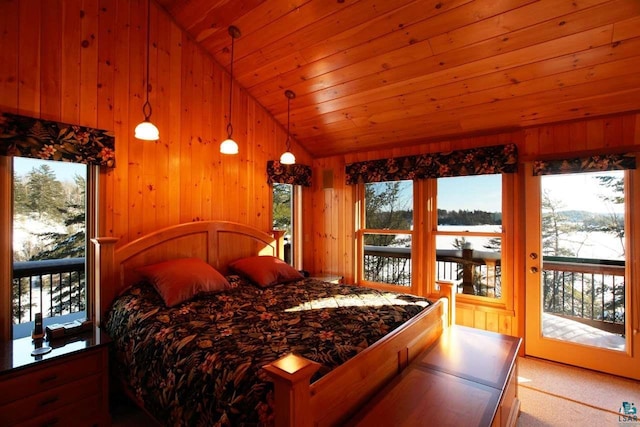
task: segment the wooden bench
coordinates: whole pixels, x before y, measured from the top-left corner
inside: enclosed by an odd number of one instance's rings
[[[424,425],[447,426],[489,426],[493,427],[516,426],[520,405],[517,395],[517,355],[521,342],[520,338],[459,326],[454,326],[447,329],[437,341],[420,355],[394,380],[384,388],[349,422],[349,426],[415,426]]]

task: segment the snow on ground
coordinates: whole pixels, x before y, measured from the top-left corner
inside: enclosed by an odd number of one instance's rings
[[[33,249],[42,243],[39,234],[50,232],[58,232],[62,233],[66,232],[64,225],[53,221],[47,217],[37,218],[37,215],[18,215],[14,218],[13,239],[14,261],[27,261]]]

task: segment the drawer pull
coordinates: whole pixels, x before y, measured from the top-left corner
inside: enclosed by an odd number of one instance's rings
[[[40,402],[40,407],[43,407],[54,403],[58,401],[60,399],[56,396],[49,398]]]
[[[55,375],[56,374],[41,378],[40,383],[43,384],[56,380],[58,377],[59,376]]]
[[[49,420],[40,425],[43,427],[51,427],[56,425],[59,423],[59,419],[57,418],[53,418]]]

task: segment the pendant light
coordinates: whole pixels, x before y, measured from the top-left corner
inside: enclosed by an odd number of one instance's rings
[[[149,81],[150,45],[150,4],[151,0],[148,0],[147,15],[147,34],[146,57],[146,101],[143,106],[144,121],[137,125],[135,129],[135,136],[137,139],[154,141],[159,139],[159,130],[150,120],[152,112],[151,104],[149,102],[150,83]]]
[[[239,29],[234,26],[229,26],[228,32],[232,39],[231,44],[230,80],[229,91],[229,120],[227,126],[227,139],[222,142],[220,146],[220,152],[223,154],[238,154],[238,145],[232,138],[233,129],[231,120],[232,112],[233,81],[233,70],[234,48],[234,40],[240,37],[241,34]]]
[[[295,164],[296,160],[294,155],[290,149],[290,105],[291,99],[295,98],[295,93],[290,90],[285,90],[285,96],[289,99],[287,100],[288,104],[287,128],[286,151],[281,155],[280,159],[280,163],[289,165],[291,164]]]

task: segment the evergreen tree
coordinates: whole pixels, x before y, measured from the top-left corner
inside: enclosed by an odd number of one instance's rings
[[[13,195],[14,215],[25,214],[29,212],[28,202],[29,198],[26,186],[21,177],[17,175],[14,170],[13,183]]]
[[[438,209],[438,225],[502,225],[501,213],[497,212],[489,212],[478,210],[471,211],[467,210],[447,211],[449,210]]]
[[[64,204],[62,185],[56,178],[55,174],[48,165],[42,165],[34,168],[24,177],[19,177],[14,174],[13,192],[14,196],[14,215],[25,215],[34,214],[40,219],[52,219],[58,221],[62,218],[60,210]],[[32,301],[25,301],[22,294],[28,291],[31,285],[15,278],[12,283],[12,303],[14,320],[18,322],[36,304]],[[38,254],[46,247],[48,240],[40,238],[38,245],[34,246],[29,244],[24,248],[14,248],[28,254],[32,254],[29,259],[38,258]]]
[[[85,204],[86,182],[84,178],[76,175],[74,178],[75,185],[70,188],[68,192],[58,195],[64,202],[64,206],[58,209],[60,215],[66,230],[66,233],[51,232],[39,234],[40,239],[49,243],[50,249],[43,250],[31,259],[36,260],[74,258],[84,257],[86,244],[85,231]]]
[[[86,224],[85,205],[86,183],[85,178],[75,175],[74,180],[75,185],[71,186],[66,194],[60,196],[65,202],[65,206],[59,210],[64,222],[67,233],[48,232],[40,234],[41,239],[50,242],[51,249],[41,251],[32,260],[75,258],[84,258],[86,245]],[[85,275],[83,271],[59,275],[61,280],[54,280],[51,284],[52,304],[50,315],[85,310]]]
[[[56,178],[55,174],[48,165],[41,165],[40,167],[34,168],[27,174],[26,189],[27,197],[26,206],[29,212],[37,213],[40,219],[44,214],[48,214],[52,219],[61,219],[61,210],[64,206],[64,202],[62,185]]]
[[[12,315],[14,324],[20,324],[24,316],[28,316],[29,310],[37,305],[33,301],[29,301],[28,295],[28,291],[31,285],[29,278],[14,278],[12,281]]]
[[[273,225],[274,229],[285,230],[287,234],[291,234],[291,218],[292,214],[291,210],[292,200],[292,186],[288,184],[283,184],[273,183]]]
[[[609,190],[607,194],[598,195],[607,206],[618,205],[623,205],[625,201],[624,194],[624,178],[609,175],[597,176],[600,185]],[[625,234],[624,223],[624,217],[615,213],[613,209],[609,209],[609,214],[604,217],[594,231],[600,231],[612,234],[619,240],[621,249],[621,255],[624,256],[625,252],[625,245],[624,238]]]

